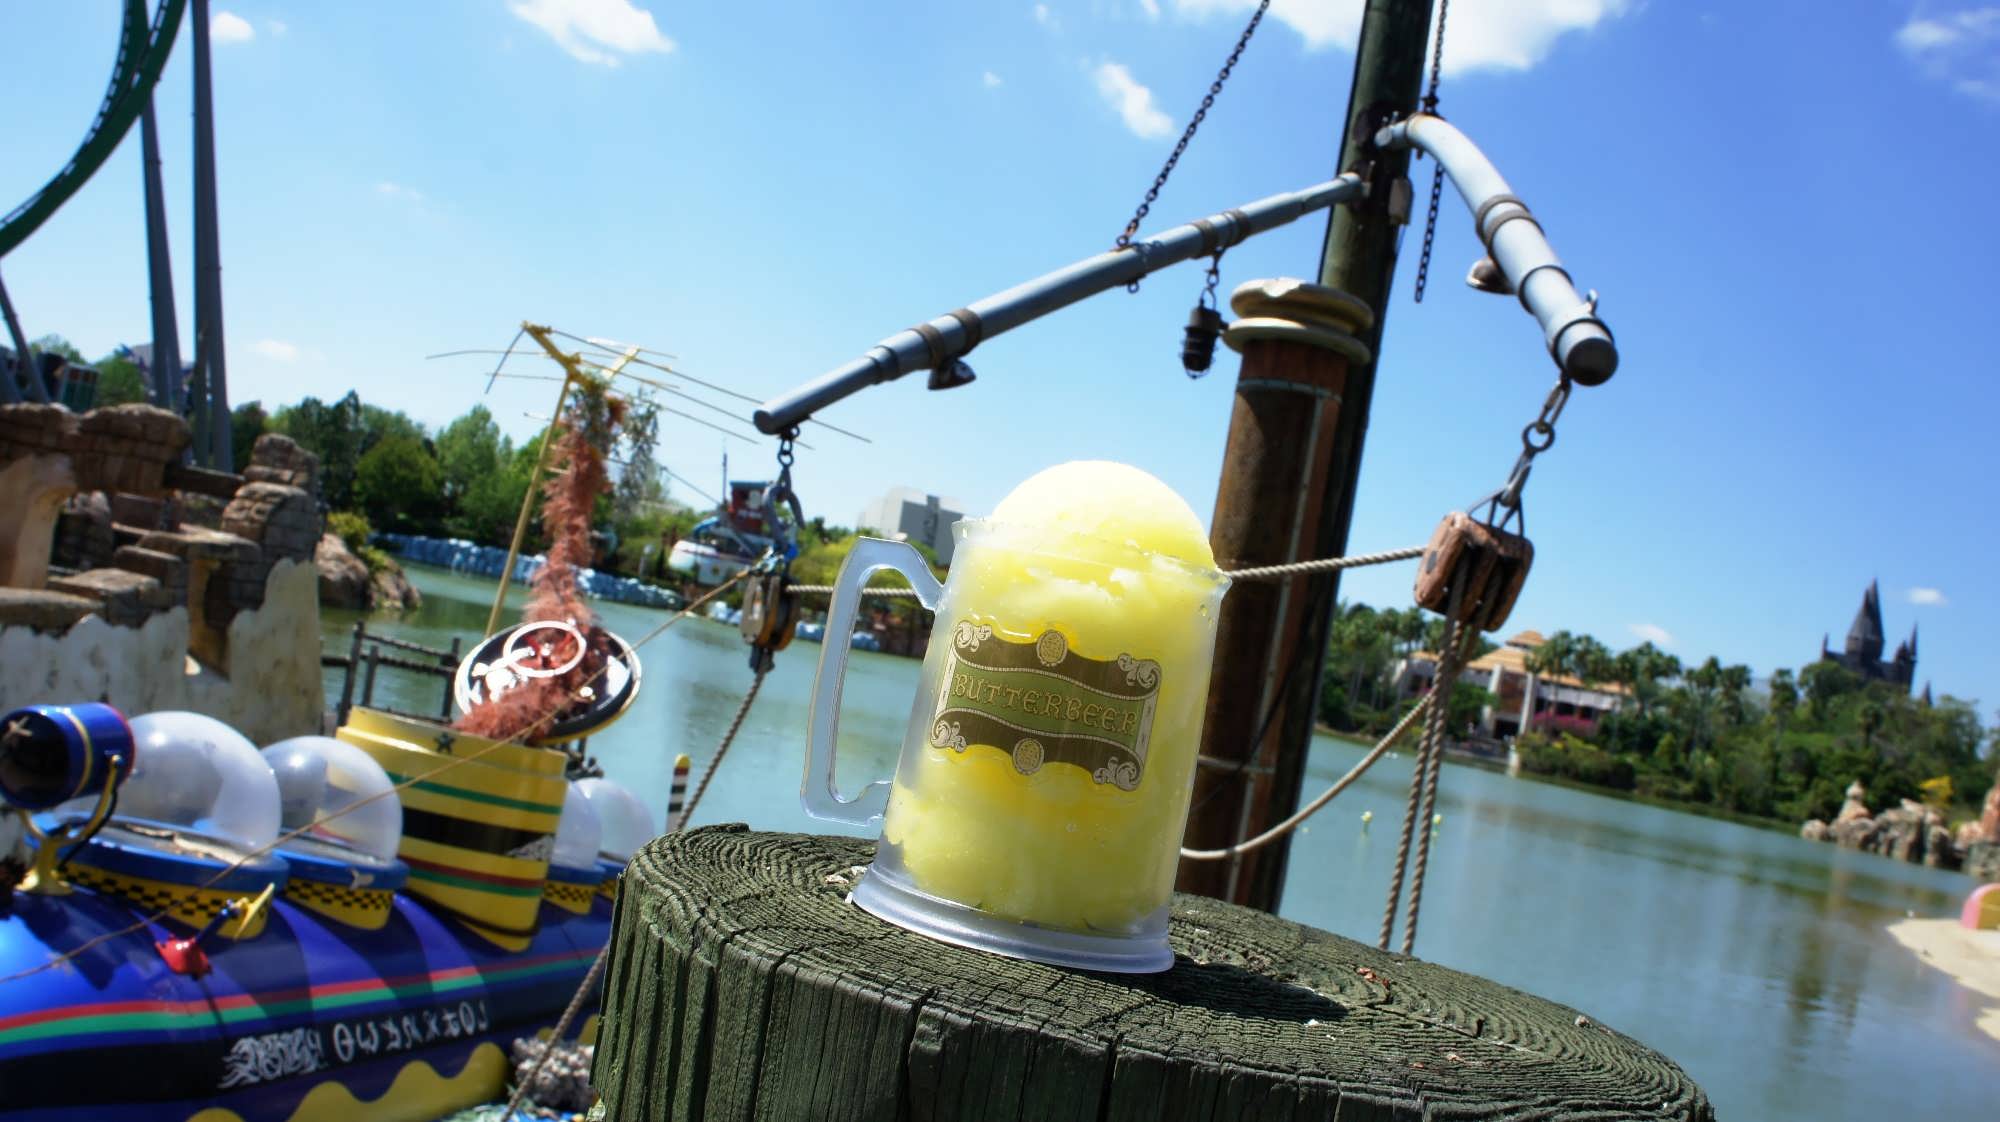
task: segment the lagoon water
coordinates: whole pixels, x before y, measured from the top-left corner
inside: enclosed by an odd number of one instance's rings
[[[1464,766],[1446,766],[1440,785],[1439,814],[1416,948],[1419,956],[1570,1005],[1674,1058],[1710,1093],[1723,1119],[1988,1119],[2000,1114],[2000,1043],[1972,1028],[1982,1001],[1892,941],[1885,927],[1905,915],[1953,916],[1972,880],[1761,830]],[[608,773],[662,813],[675,754],[690,753],[698,776],[751,681],[746,648],[733,628],[689,618],[643,646],[644,686],[632,712],[588,745]],[[1282,915],[1369,943],[1379,926],[1411,764],[1408,754],[1385,760],[1302,830],[1293,847]],[[852,832],[807,818],[796,798],[817,645],[801,641],[783,652],[693,822],[745,821],[758,830]],[[857,651],[845,682],[839,767],[844,790],[890,774],[912,706],[918,662]],[[414,566],[409,573],[426,598],[419,612],[370,618],[371,629],[441,646],[484,627],[492,583]],[[1307,794],[1323,788],[1361,756],[1363,747],[1321,736],[1310,755]],[[439,682],[384,671],[377,700],[421,712],[439,704]],[[671,614],[600,602],[605,624],[636,644]],[[326,613],[325,649],[345,654],[354,613]],[[339,671],[328,671],[329,702],[338,695]]]

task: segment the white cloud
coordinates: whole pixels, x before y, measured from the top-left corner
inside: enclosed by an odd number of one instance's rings
[[[288,24],[281,20],[274,20],[267,20],[267,28],[274,37],[283,37],[288,31]]]
[[[516,16],[545,32],[567,53],[581,62],[612,67],[619,65],[620,56],[652,52],[665,53],[676,49],[673,41],[661,33],[650,12],[634,6],[630,0],[516,0],[508,6]]]
[[[390,181],[382,181],[377,184],[375,189],[378,194],[384,197],[405,200],[412,202],[421,202],[425,198],[421,192],[413,188]]]
[[[1914,605],[1923,606],[1944,606],[1948,604],[1948,600],[1940,589],[1920,586],[1909,588],[1907,595],[1908,602]]]
[[[1633,0],[1456,0],[1449,13],[1443,65],[1446,75],[1484,70],[1517,71],[1531,68],[1548,56],[1556,40],[1568,32],[1587,31],[1636,7]],[[1365,0],[1274,0],[1269,15],[1299,33],[1310,50],[1332,47],[1353,48]],[[1177,13],[1196,20],[1217,16],[1246,17],[1259,0],[1173,0]]]
[[[211,18],[209,30],[211,44],[223,45],[247,43],[254,39],[255,33],[253,26],[245,19],[231,12],[218,9]]]
[[[259,355],[275,361],[288,363],[296,361],[300,355],[300,348],[295,344],[279,340],[266,339],[259,340],[252,344],[252,350]]]
[[[1118,112],[1127,128],[1140,138],[1153,139],[1170,135],[1173,130],[1173,121],[1156,106],[1151,90],[1136,81],[1124,65],[1106,61],[1093,71],[1098,92],[1110,106]]]
[[[1160,6],[1158,0],[1140,0],[1140,6],[1148,19],[1157,20],[1161,13]]]
[[[1055,28],[1059,26],[1058,21],[1047,4],[1037,3],[1032,9],[1034,18],[1038,23],[1046,27]]]
[[[1927,77],[1947,83],[1960,94],[2000,102],[2000,6],[1986,6],[1922,16],[1915,15],[1893,35],[1894,43]]]
[[[997,74],[990,70],[983,72],[982,81],[984,86],[989,89],[996,88],[1003,84],[1003,79]]]
[[[1628,631],[1640,640],[1650,642],[1661,648],[1672,648],[1676,641],[1673,635],[1663,627],[1652,623],[1628,623]]]

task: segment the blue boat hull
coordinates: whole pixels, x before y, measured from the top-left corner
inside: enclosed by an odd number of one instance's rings
[[[13,914],[0,922],[0,979],[82,948],[70,961],[7,983],[0,1013],[0,1122],[168,1122],[422,1121],[499,1095],[510,1042],[554,1023],[608,937],[612,903],[600,896],[582,916],[544,903],[540,928],[526,951],[506,953],[400,893],[385,927],[369,932],[334,923],[277,898],[263,933],[244,942],[211,941],[212,972],[197,979],[168,970],[154,943],[189,933],[175,923],[154,924],[119,935],[143,914],[121,899],[81,889],[64,898],[13,894]]]

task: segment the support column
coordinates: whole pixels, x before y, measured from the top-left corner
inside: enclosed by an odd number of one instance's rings
[[[146,218],[153,352],[150,375],[153,404],[181,416],[182,371],[164,195],[161,180],[161,163],[154,110],[150,94],[141,118],[143,176]]]
[[[193,0],[194,102],[194,183],[196,280],[195,303],[195,380],[201,388],[192,402],[197,462],[221,470],[232,470],[231,414],[228,402],[222,304],[208,9],[207,0]]]

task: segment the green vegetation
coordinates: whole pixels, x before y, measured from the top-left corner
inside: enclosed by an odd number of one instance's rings
[[[369,544],[373,530],[367,518],[358,512],[344,511],[330,514],[327,520],[327,532],[334,534],[366,567],[372,575],[394,567],[393,559],[382,548]]]
[[[1929,705],[1890,684],[1864,681],[1835,662],[1773,672],[1763,694],[1753,690],[1751,670],[1710,657],[1692,666],[1648,643],[1616,653],[1591,636],[1556,632],[1527,657],[1531,671],[1629,690],[1629,704],[1590,727],[1540,728],[1516,738],[1524,769],[1592,785],[1792,824],[1837,814],[1849,782],[1862,781],[1875,808],[1906,798],[1929,802],[1954,820],[1970,817],[1995,778],[1993,759],[1981,751],[1988,738],[1971,703],[1946,696]],[[1401,611],[1349,604],[1341,607],[1330,637],[1320,705],[1322,721],[1335,729],[1368,735],[1383,732],[1414,700],[1397,701],[1393,677],[1398,661],[1416,650],[1438,650],[1442,626],[1413,608]],[[1453,694],[1452,728],[1463,728],[1491,698],[1485,691],[1462,683]]]
[[[374,571],[387,555],[364,551],[370,528],[429,536],[455,537],[503,547],[509,544],[541,447],[543,432],[518,445],[502,433],[487,406],[477,404],[433,433],[404,413],[364,403],[352,392],[332,403],[310,397],[268,413],[258,401],[237,406],[232,415],[232,437],[239,462],[244,462],[257,436],[270,431],[287,435],[320,458],[322,497],[334,512],[328,524]],[[607,531],[608,554],[596,562],[598,568],[661,583],[678,583],[681,577],[664,569],[667,546],[707,514],[668,500],[652,450],[657,434],[657,409],[642,397],[628,400],[626,420],[616,449],[613,492],[600,500],[595,524]],[[539,518],[531,518],[523,548],[533,553],[545,549]]]

